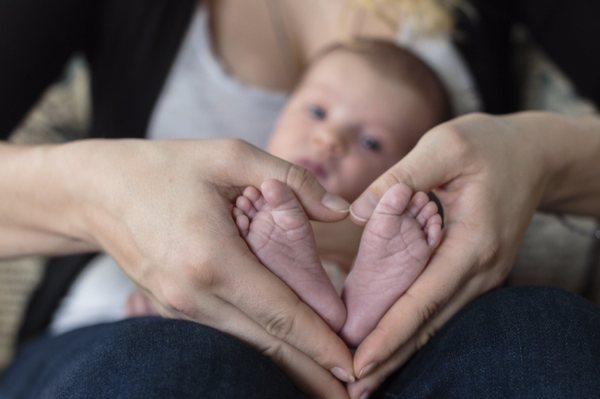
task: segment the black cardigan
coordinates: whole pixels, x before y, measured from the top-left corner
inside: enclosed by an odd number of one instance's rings
[[[0,139],[5,139],[21,120],[46,87],[59,77],[67,60],[75,53],[82,53],[89,63],[91,71],[92,113],[90,137],[144,137],[151,114],[188,25],[198,0],[0,0]],[[582,95],[600,104],[600,57],[598,51],[600,3],[594,0],[469,0],[477,13],[467,18],[462,12],[458,12],[459,47],[467,60],[483,98],[485,111],[493,113],[505,113],[516,109],[517,99],[513,76],[509,32],[514,23],[523,23],[554,60],[571,78]],[[37,335],[46,328],[57,305],[78,273],[94,254],[90,254],[55,258],[50,261],[41,284],[33,295],[19,336],[21,341]]]

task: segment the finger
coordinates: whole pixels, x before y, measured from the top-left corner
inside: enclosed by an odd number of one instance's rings
[[[405,183],[415,191],[429,191],[448,182],[457,176],[460,170],[464,168],[462,157],[445,138],[443,134],[437,133],[444,130],[443,124],[423,136],[414,148],[400,161],[388,170],[367,188],[353,204],[350,209],[351,217],[356,223],[364,224],[370,217],[379,200],[389,188],[399,182]]]
[[[243,332],[244,336],[238,337],[255,348],[259,348],[260,352],[270,358],[283,369],[299,388],[308,393],[311,397],[328,398],[347,398],[347,391],[340,381],[328,370],[322,367],[307,355],[287,343],[268,334],[263,328],[230,304],[231,314],[219,327],[220,330],[233,334]]]
[[[349,381],[353,379],[353,366],[351,354],[344,343],[315,312],[297,297],[290,288],[256,260],[254,256],[248,251],[244,241],[239,237],[233,237],[219,244],[223,247],[228,248],[227,252],[222,254],[220,261],[220,270],[225,273],[219,281],[228,282],[212,287],[213,292],[222,299],[232,304],[262,327],[271,335],[287,343],[307,355],[328,370]],[[243,263],[243,267],[238,266]]]
[[[251,185],[259,187],[264,180],[275,179],[282,181],[292,188],[311,219],[325,222],[342,220],[348,215],[349,203],[341,197],[328,193],[311,173],[303,168],[271,155],[247,143],[243,143],[235,150],[233,156],[239,157],[242,152],[247,162],[243,171],[234,176],[227,176],[232,183],[239,186]]]
[[[349,210],[350,204],[341,197],[327,192],[313,175],[305,169],[295,165],[289,165],[282,180],[293,190],[311,219],[319,221],[335,221],[340,220],[346,217]]]
[[[403,345],[442,307],[452,298],[470,276],[470,269],[475,261],[473,256],[467,256],[460,248],[464,245],[459,234],[453,236],[449,234],[444,243],[433,256],[428,266],[408,290],[388,311],[379,322],[377,326],[361,344],[355,353],[354,362],[355,371],[357,376],[363,376],[376,365],[382,363],[394,353]]]
[[[161,313],[168,317],[179,318],[198,322],[233,336],[242,341],[247,343],[263,355],[267,356],[279,366],[292,380],[299,388],[313,397],[347,399],[347,392],[342,383],[333,376],[328,370],[324,369],[305,354],[291,346],[267,333],[263,328],[234,306],[214,296],[201,294],[196,296],[197,304],[197,309],[212,309],[212,312],[203,311],[193,314],[184,314],[174,309],[167,309],[158,303]],[[252,367],[252,365],[240,365],[240,367]],[[208,312],[211,316],[207,317]]]
[[[353,383],[349,384],[348,389],[349,394],[352,399],[368,397],[372,393],[376,391],[379,387],[387,378],[401,367],[412,355],[426,344],[435,334],[447,322],[461,309],[470,302],[481,294],[479,279],[475,278],[457,292],[444,308],[439,311],[431,320],[424,325],[402,346],[390,357],[382,363],[370,370],[367,375]]]

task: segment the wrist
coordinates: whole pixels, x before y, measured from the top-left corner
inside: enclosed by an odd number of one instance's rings
[[[95,184],[93,177],[87,175],[89,168],[89,162],[93,155],[93,150],[87,140],[83,140],[58,145],[48,146],[41,149],[42,153],[41,157],[45,166],[52,174],[50,181],[51,185],[48,189],[50,193],[50,201],[56,208],[63,222],[59,228],[61,233],[70,237],[90,243],[95,241],[89,233],[89,225],[87,215],[90,209],[89,198],[94,195],[89,191]]]
[[[521,132],[530,133],[532,138],[532,156],[538,156],[543,186],[540,204],[540,208],[547,211],[580,213],[585,214],[598,212],[590,205],[600,199],[600,166],[598,162],[600,155],[600,120],[594,117],[576,118],[559,114],[540,112],[526,112],[521,114],[517,114],[515,118],[521,118]]]
[[[77,241],[82,239],[77,233],[77,201],[68,194],[65,183],[68,179],[64,175],[62,161],[57,156],[61,145],[20,146],[16,145],[2,144],[0,148],[0,159],[2,163],[0,170],[0,219],[5,232],[20,232],[24,234],[41,235],[57,238],[49,240]]]

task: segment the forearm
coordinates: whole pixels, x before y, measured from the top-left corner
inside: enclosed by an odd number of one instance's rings
[[[545,211],[572,213],[600,217],[600,119],[595,117],[575,118],[553,114],[541,113],[525,113],[514,116],[523,118],[523,124],[538,135],[537,145],[542,150],[547,179],[540,207]]]
[[[76,213],[77,200],[67,188],[67,182],[69,178],[69,167],[61,157],[65,146],[18,146],[1,143],[0,148],[0,258],[13,257],[32,254],[65,254],[93,250],[97,247],[82,234]],[[74,168],[70,173],[76,173],[78,168]]]

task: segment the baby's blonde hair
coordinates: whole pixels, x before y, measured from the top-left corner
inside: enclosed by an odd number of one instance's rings
[[[387,24],[393,29],[397,30],[399,23],[408,24],[413,28],[424,33],[439,33],[452,31],[453,23],[452,12],[456,7],[460,0],[348,0],[350,9],[366,11],[375,15]]]

